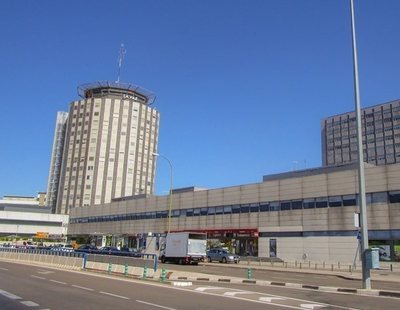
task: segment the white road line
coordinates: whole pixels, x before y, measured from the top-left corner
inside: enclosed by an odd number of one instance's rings
[[[0,295],[3,295],[5,297],[16,300],[21,299],[23,298],[18,296],[3,290],[0,290]]]
[[[123,296],[118,295],[106,292],[100,291],[101,294],[103,294],[119,298],[126,299],[130,299],[130,298]]]
[[[273,301],[271,300],[284,300],[284,298],[276,297],[260,297],[259,299],[260,301],[264,301],[270,303]]]
[[[73,287],[89,291],[95,291],[93,289],[89,288],[76,285],[70,285]]]
[[[0,270],[8,271],[10,269],[0,267]]]
[[[199,291],[204,292],[206,290],[218,290],[225,289],[227,288],[217,287],[199,287],[195,289],[195,291]]]
[[[224,295],[227,296],[235,296],[239,294],[254,294],[254,293],[247,291],[233,291],[235,292],[229,291],[231,292],[225,292]]]
[[[326,307],[326,306],[318,304],[301,304],[300,306],[305,309],[312,309],[317,308]]]
[[[164,309],[173,310],[177,310],[174,308],[172,308],[156,304],[143,301],[139,300],[136,300],[136,302],[145,304],[150,305],[156,307],[158,307]]]
[[[31,301],[22,301],[19,303],[26,305],[26,306],[35,307],[40,305],[36,303]]]
[[[65,285],[66,284],[68,283],[60,281],[54,280],[49,280],[52,282]]]
[[[34,275],[31,275],[31,277],[43,280],[47,279],[46,278]]]

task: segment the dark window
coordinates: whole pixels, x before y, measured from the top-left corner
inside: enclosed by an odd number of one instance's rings
[[[223,207],[221,206],[217,207],[215,209],[215,214],[223,214]]]
[[[319,197],[321,198],[316,198],[316,208],[326,208],[328,206],[328,202],[326,197]]]
[[[300,200],[295,200],[297,201],[292,201],[291,204],[291,206],[293,210],[296,209],[302,209],[302,201]]]
[[[259,212],[259,204],[251,204],[250,207],[250,212]]]
[[[237,214],[240,213],[240,205],[233,205],[232,208],[232,212],[233,214]]]
[[[387,195],[388,196],[387,192],[378,192],[376,193],[372,193],[372,203],[387,203],[388,199]]]
[[[224,214],[231,214],[232,212],[232,206],[224,206],[223,211],[224,209]]]
[[[332,196],[334,197],[329,197],[329,207],[341,207],[342,205],[342,200],[341,196]]]
[[[250,205],[245,204],[247,205],[242,205],[240,208],[240,212],[243,213],[249,213],[250,209]]]
[[[188,217],[193,216],[193,209],[187,209],[186,212],[186,216]]]
[[[280,203],[278,202],[271,202],[270,205],[270,211],[279,211],[280,209]]]
[[[215,208],[216,207],[209,207],[208,210],[207,214],[210,215],[214,215],[216,211]]]
[[[196,216],[200,216],[200,208],[197,208],[193,209],[193,215]]]
[[[315,207],[315,200],[313,199],[304,199],[303,203],[304,207],[304,209],[316,208]]]
[[[356,195],[344,195],[342,199],[343,201],[343,206],[356,206],[357,204],[357,202]]]
[[[260,207],[258,208],[260,208],[260,212],[268,212],[269,210],[269,203],[265,202],[261,202],[263,203],[260,203]]]
[[[399,203],[400,201],[400,191],[392,191],[390,192],[389,193],[389,202],[392,203]]]
[[[200,212],[200,216],[201,214],[203,216],[208,214],[208,208],[201,208]]]
[[[287,201],[285,202],[281,202],[280,207],[281,205],[281,210],[290,210],[291,208],[291,203]]]

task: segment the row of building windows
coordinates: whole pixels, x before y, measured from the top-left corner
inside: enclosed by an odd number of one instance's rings
[[[185,217],[214,215],[235,214],[243,214],[264,212],[283,211],[305,209],[342,207],[351,206],[357,206],[357,194],[347,195],[322,197],[283,201],[264,202],[247,204],[242,204],[196,208],[180,209],[171,210],[171,217]],[[111,215],[70,219],[70,224],[88,223],[101,222],[135,220],[166,218],[168,217],[168,210],[163,211],[143,212],[125,214]],[[400,203],[400,191],[393,191],[389,192],[384,192],[368,193],[366,196],[367,204],[378,203]]]

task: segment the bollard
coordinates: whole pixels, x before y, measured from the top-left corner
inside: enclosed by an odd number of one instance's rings
[[[315,265],[315,270],[317,270],[317,262]]]
[[[338,268],[340,271],[340,262],[338,262]]]
[[[128,274],[128,265],[129,264],[125,263],[124,274],[126,277]]]
[[[162,268],[161,277],[162,282],[165,282],[167,273],[167,270],[164,268]]]
[[[302,268],[302,263],[300,261],[299,266],[301,270]]]
[[[143,271],[143,279],[146,279],[147,277],[147,267],[145,264]]]
[[[111,273],[112,271],[112,264],[110,261],[108,268],[108,273]]]
[[[252,278],[253,274],[252,270],[253,269],[249,268],[247,270],[247,278],[250,279]]]
[[[331,271],[334,271],[334,266],[335,265],[331,264]]]
[[[393,272],[393,266],[394,265],[390,264],[390,271]]]

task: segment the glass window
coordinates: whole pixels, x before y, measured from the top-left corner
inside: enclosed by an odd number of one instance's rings
[[[172,210],[171,218],[172,217],[179,217],[181,214],[180,210]]]
[[[342,199],[343,201],[343,206],[355,206],[357,205],[357,201],[356,196],[355,194],[351,195],[344,195]]]
[[[232,212],[233,214],[237,214],[240,213],[240,205],[233,205],[232,208]]]
[[[223,207],[221,206],[217,207],[215,209],[215,214],[223,214]]]
[[[200,208],[194,208],[193,211],[193,215],[196,216],[200,216]]]
[[[388,199],[387,195],[388,196],[387,192],[378,192],[376,193],[372,193],[372,203],[387,203]]]
[[[188,217],[193,216],[193,209],[187,209],[186,212],[186,216]]]
[[[290,210],[291,208],[291,203],[288,201],[284,201],[283,203],[282,201],[280,205],[281,209],[282,210]]]
[[[304,209],[306,209],[315,208],[315,199],[311,198],[311,200],[309,197],[308,199],[304,199],[303,203],[304,207]]]
[[[316,198],[316,208],[326,208],[328,205],[327,197],[318,197],[320,198]]]
[[[250,207],[250,212],[259,212],[259,204],[253,203],[255,204],[251,204]]]
[[[400,201],[400,191],[390,191],[389,194],[389,202],[392,203],[399,203]]]
[[[224,210],[224,214],[231,214],[232,212],[232,206],[224,206],[223,208]]]
[[[201,208],[200,213],[200,215],[205,216],[203,215],[207,215],[208,211],[208,208],[204,207],[205,208]]]
[[[329,207],[341,207],[342,205],[342,200],[341,196],[332,196],[330,197],[329,198]]]
[[[302,205],[303,205],[301,200],[295,200],[297,201],[292,201],[291,204],[293,210],[296,209],[302,209]]]
[[[271,202],[270,205],[270,211],[279,211],[280,209],[280,203],[278,202]]]
[[[260,212],[268,212],[269,210],[269,203],[265,202],[261,202],[260,205]]]
[[[208,210],[207,214],[210,215],[214,215],[216,211],[215,208],[216,207],[209,207]]]
[[[250,205],[248,204],[243,204],[242,206],[241,204],[240,211],[242,213],[249,213],[250,209]]]

